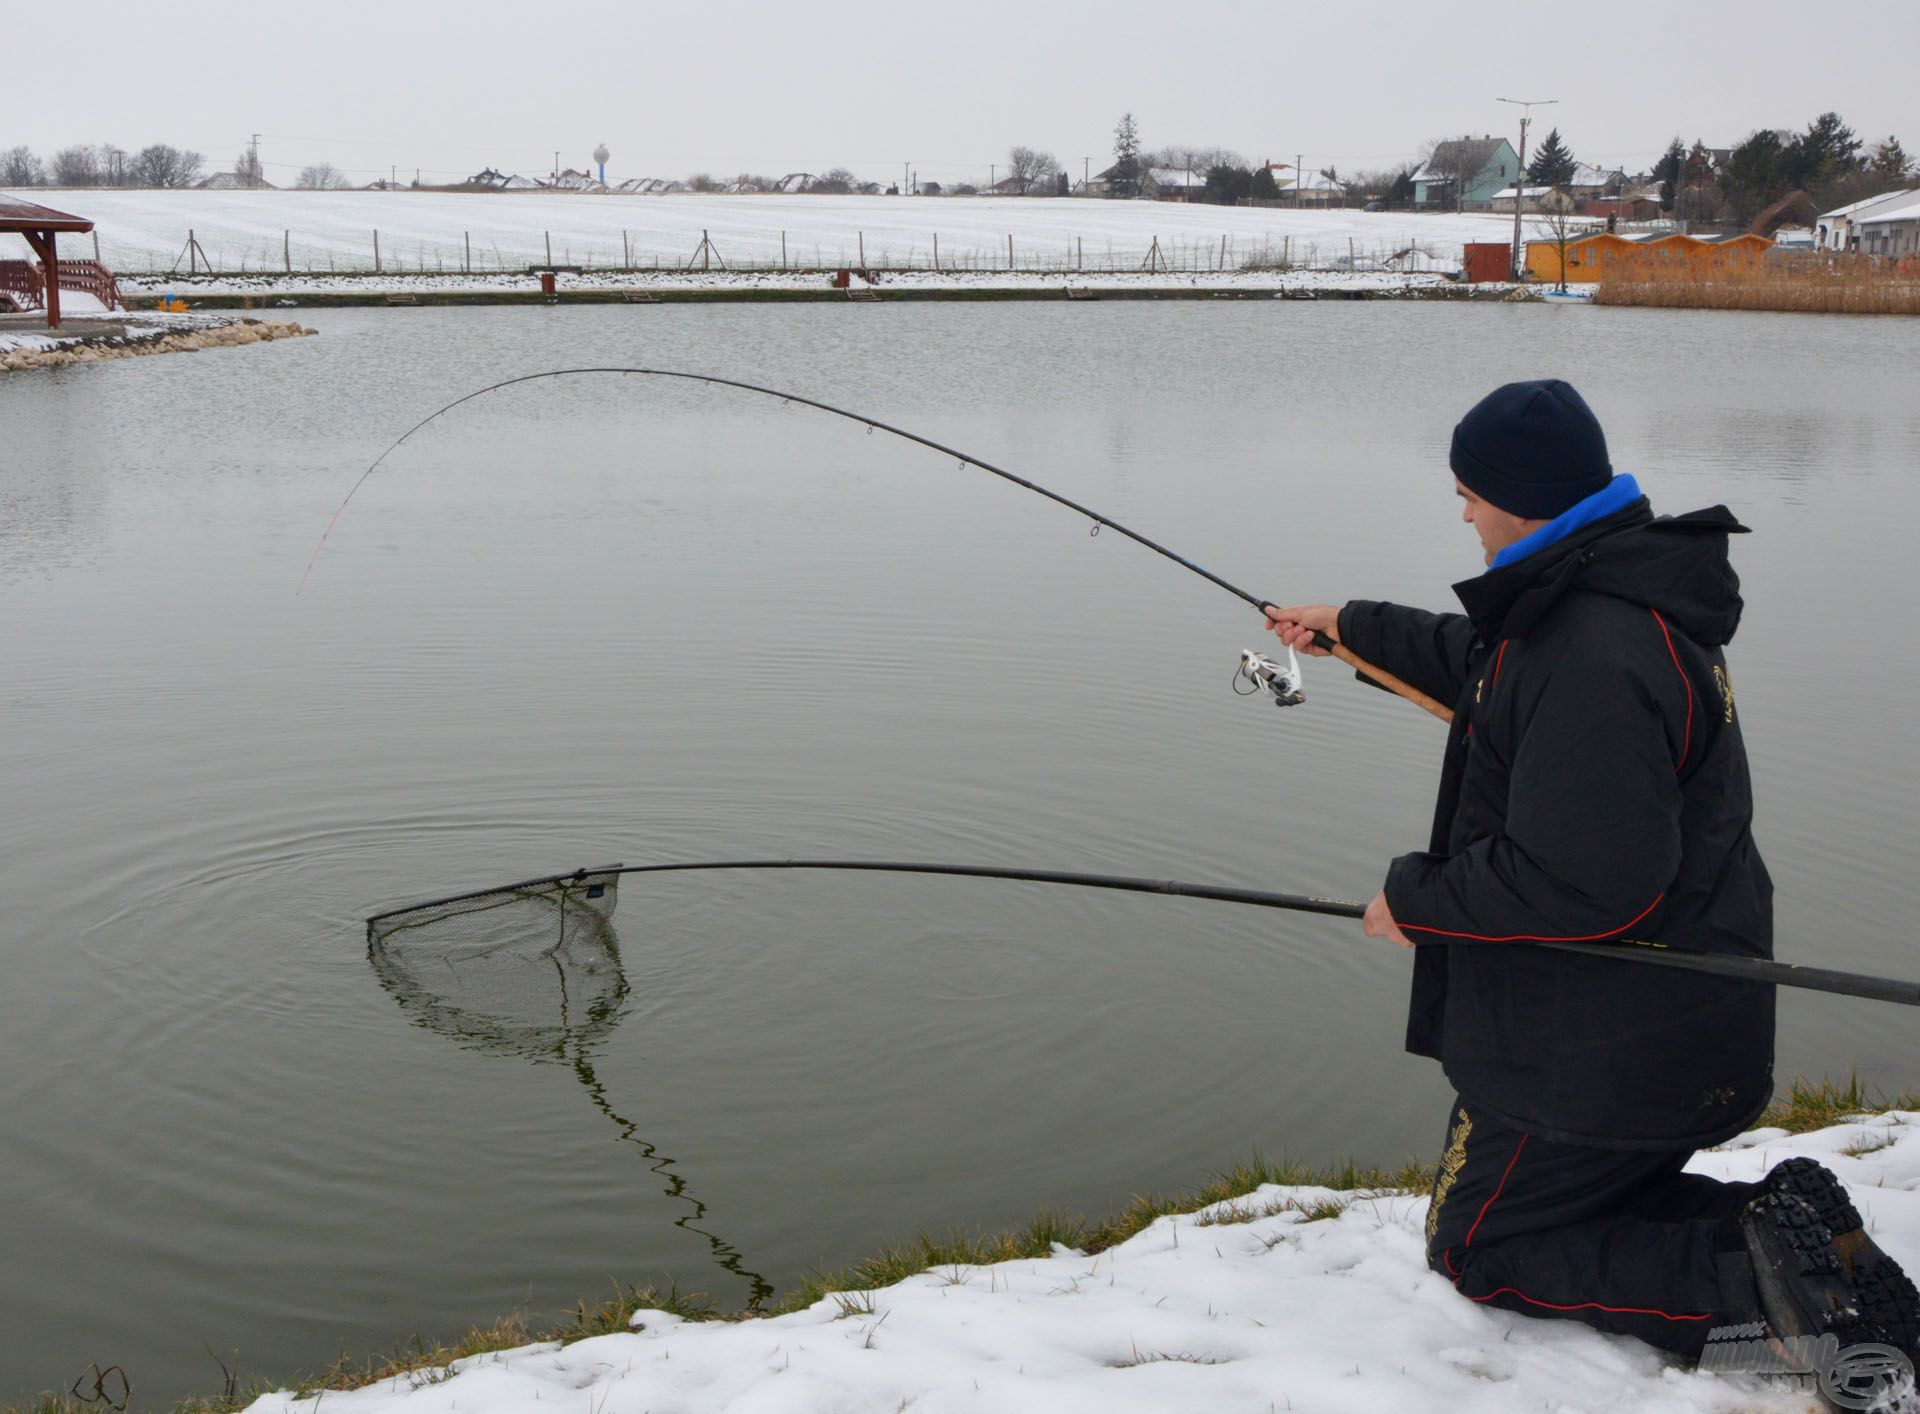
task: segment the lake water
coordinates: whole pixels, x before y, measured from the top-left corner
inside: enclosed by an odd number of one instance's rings
[[[1920,505],[1920,322],[1538,307],[1230,302],[301,311],[321,337],[263,348],[141,359],[0,381],[0,970],[0,1132],[9,1182],[0,1227],[0,1401],[67,1384],[90,1362],[122,1364],[142,1405],[218,1387],[220,1358],[276,1377],[523,1308],[538,1321],[619,1278],[748,1299],[714,1242],[777,1287],[924,1227],[1012,1225],[1046,1204],[1096,1214],[1141,1190],[1188,1186],[1237,1155],[1389,1161],[1436,1151],[1447,1093],[1437,1068],[1400,1050],[1408,958],[1343,922],[1209,904],[956,880],[778,874],[630,880],[616,917],[630,1004],[588,1070],[469,1048],[412,1021],[368,966],[363,918],[403,902],[589,864],[747,855],[913,858],[1149,874],[1367,899],[1392,855],[1425,844],[1442,727],[1316,662],[1305,706],[1285,712],[1228,690],[1258,618],[1218,588],[1021,490],[907,444],[804,409],[651,379],[575,378],[494,393],[420,432],[364,486],[298,597],[300,570],[344,490],[392,438],[444,401],[505,376],[561,365],[648,363],[771,383],[915,428],[1076,496],[1271,599],[1389,597],[1441,607],[1479,561],[1444,464],[1452,421],[1496,382],[1551,373],[1573,379],[1604,418],[1615,458],[1670,512],[1725,500],[1757,531],[1734,544],[1749,609],[1733,651],[1785,958],[1903,976],[1920,974],[1909,918],[1920,775],[1910,529]],[[1783,993],[1779,1070],[1920,1088],[1912,1013],[1880,1004]]]

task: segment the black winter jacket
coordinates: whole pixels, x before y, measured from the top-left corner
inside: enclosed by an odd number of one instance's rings
[[[1394,860],[1384,889],[1391,912],[1416,947],[1407,1049],[1437,1058],[1466,1104],[1514,1127],[1560,1142],[1629,1149],[1683,1149],[1721,1142],[1749,1126],[1772,1097],[1773,988],[1642,963],[1515,945],[1530,940],[1642,940],[1679,949],[1757,958],[1772,956],[1771,882],[1753,841],[1750,777],[1722,647],[1732,638],[1742,608],[1726,535],[1744,530],[1724,507],[1656,520],[1644,499],[1520,560],[1455,586],[1464,616],[1356,600],[1340,612],[1339,635],[1352,650],[1454,707],[1430,849]]]

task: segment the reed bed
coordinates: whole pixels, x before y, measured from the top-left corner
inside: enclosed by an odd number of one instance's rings
[[[1808,258],[1712,272],[1680,269],[1639,271],[1622,278],[1602,279],[1594,301],[1601,305],[1819,313],[1920,315],[1920,261],[1893,262],[1864,256],[1832,259]]]

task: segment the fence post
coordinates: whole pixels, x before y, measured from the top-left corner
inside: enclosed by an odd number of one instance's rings
[[[190,275],[197,273],[197,244],[194,229],[190,227],[189,232],[188,251],[190,266]]]
[[[786,270],[788,262],[786,233],[783,228],[780,233],[781,255],[781,269]]]
[[[290,230],[283,228],[283,261],[286,273],[291,273],[290,249]]]
[[[553,263],[551,248],[551,239],[550,230],[542,233],[545,237],[546,259],[547,264],[550,268]]]
[[[631,270],[631,259],[628,233],[623,229],[622,233],[623,251],[623,268]]]
[[[940,269],[940,264],[938,244],[938,236],[937,231],[933,234],[933,267],[935,272],[938,273]]]
[[[381,261],[379,245],[378,232],[376,227],[373,232],[373,246],[375,265],[375,273],[380,273],[381,269]]]
[[[1076,270],[1084,269],[1083,259],[1084,255],[1082,238],[1076,237]]]
[[[1008,251],[1008,268],[1010,272],[1014,267],[1013,236],[1009,232],[1007,237]]]
[[[1223,233],[1221,239],[1219,262],[1219,271],[1223,274],[1227,247],[1227,235]]]
[[[1348,269],[1351,271],[1354,267],[1355,252],[1354,251],[1354,241],[1351,235],[1348,239],[1349,249],[1349,264]]]
[[[866,269],[866,264],[864,254],[864,234],[861,230],[857,235],[859,259],[859,265],[862,270]]]

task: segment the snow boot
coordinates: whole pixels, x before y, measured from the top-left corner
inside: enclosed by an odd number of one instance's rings
[[[1836,1245],[1835,1234],[1812,1203],[1798,1193],[1771,1187],[1739,1214],[1755,1283],[1770,1334],[1783,1340],[1781,1349],[1805,1355],[1824,1346],[1829,1363],[1813,1370],[1830,1409],[1920,1410],[1914,1399],[1913,1352],[1908,1342],[1916,1315],[1912,1284],[1857,1225],[1841,1239],[1857,1258],[1851,1266]],[[1791,1184],[1808,1178],[1803,1169],[1788,1179]],[[1863,1358],[1874,1363],[1871,1371],[1861,1367]]]
[[[1791,1194],[1805,1201],[1832,1233],[1830,1245],[1849,1275],[1867,1320],[1881,1328],[1887,1341],[1920,1365],[1920,1294],[1911,1278],[1865,1233],[1863,1222],[1839,1178],[1811,1158],[1797,1157],[1778,1164],[1767,1174],[1763,1184],[1769,1194]]]

